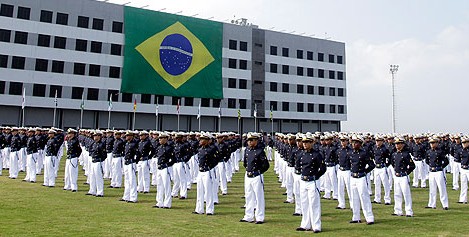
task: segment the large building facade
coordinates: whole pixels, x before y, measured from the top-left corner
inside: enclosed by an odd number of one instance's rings
[[[177,130],[179,121],[179,130],[199,130],[199,122],[197,118],[200,103],[200,129],[206,131],[216,131],[220,126],[222,131],[252,131],[255,127],[259,131],[305,132],[310,131],[340,131],[340,122],[347,119],[345,43],[265,30],[257,27],[223,23],[222,75],[224,99],[179,98],[168,96],[141,94],[136,95],[119,92],[123,68],[125,40],[124,6],[103,2],[84,0],[1,0],[0,21],[0,125],[20,125],[23,118],[22,112],[23,90],[25,95],[24,126],[51,126],[55,123],[57,127],[80,127],[82,99],[84,95],[83,128],[108,128],[109,97],[113,99],[110,127],[121,129],[144,129]],[[133,110],[135,97],[137,104],[135,119]],[[179,120],[177,114],[178,100],[180,101]],[[158,103],[158,117],[154,114]],[[54,99],[57,93],[57,108]],[[54,107],[57,111],[54,122]],[[219,120],[219,106],[222,116]],[[238,120],[238,110],[242,116]]]

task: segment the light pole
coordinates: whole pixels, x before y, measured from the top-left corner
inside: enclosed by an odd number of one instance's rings
[[[393,133],[396,133],[396,120],[395,116],[396,112],[395,99],[395,74],[397,73],[399,66],[400,65],[390,65],[390,72],[392,76],[392,129]]]

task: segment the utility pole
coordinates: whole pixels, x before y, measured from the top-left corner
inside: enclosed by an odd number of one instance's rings
[[[393,133],[396,133],[396,113],[395,96],[395,74],[397,73],[399,66],[400,65],[390,65],[390,72],[392,76],[392,129]]]

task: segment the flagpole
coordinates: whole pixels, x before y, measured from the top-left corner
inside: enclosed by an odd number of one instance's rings
[[[23,106],[22,111],[22,127],[24,127],[25,115],[25,109]]]
[[[137,104],[136,100],[136,96],[134,96],[134,102],[133,117],[132,126],[132,130],[135,130],[136,110],[136,102]]]
[[[237,126],[238,134],[242,135],[241,134],[240,129],[240,125],[241,113],[240,108],[238,108],[238,117]]]
[[[197,116],[198,124],[198,129],[200,133],[201,127],[201,101],[199,101],[198,112]]]
[[[180,99],[178,99],[177,110],[177,130],[179,133],[180,129],[180,110],[179,112],[180,108]]]
[[[22,103],[22,118],[21,127],[24,127],[25,113],[25,88],[23,87]]]
[[[273,115],[273,109],[271,105],[270,111],[271,127],[271,136],[273,139],[274,130]]]
[[[222,120],[221,115],[221,102],[220,104],[219,110],[218,113],[219,122],[218,126],[219,124],[218,132],[221,133],[221,124]]]
[[[83,118],[84,102],[84,91],[83,89],[82,95],[82,99],[80,107],[81,108],[80,121],[80,129],[84,128],[83,127]]]
[[[53,122],[53,127],[57,126],[56,125],[56,116],[57,100],[57,91],[55,91],[54,107]]]
[[[257,104],[255,104],[254,113],[254,120],[255,118],[254,123],[255,127],[254,132],[257,132]]]
[[[155,129],[158,131],[158,123],[159,107],[159,98],[157,97],[156,113]]]

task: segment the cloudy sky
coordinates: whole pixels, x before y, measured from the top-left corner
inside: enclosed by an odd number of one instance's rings
[[[327,38],[346,43],[348,114],[348,121],[342,124],[343,130],[352,131],[388,132],[392,131],[392,94],[390,64],[399,64],[399,70],[396,76],[396,132],[469,132],[469,80],[468,76],[469,64],[469,1],[463,0],[442,1],[438,0],[302,0],[238,0],[234,1],[218,0],[168,0],[164,1],[144,0],[133,0],[129,5],[139,7],[149,5],[146,9],[159,10],[165,8],[165,12],[207,18],[213,17],[214,20],[225,21],[243,17],[262,28],[289,32],[304,33],[319,38]],[[131,0],[110,0],[110,2],[123,4]]]

